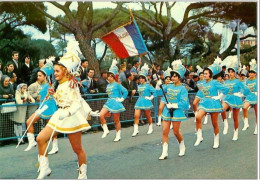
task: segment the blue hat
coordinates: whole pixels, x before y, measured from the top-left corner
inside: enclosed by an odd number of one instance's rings
[[[41,71],[47,76],[51,76],[49,75],[53,74],[54,70],[53,68],[53,64],[51,63],[47,63],[39,70]]]
[[[179,59],[180,60],[176,60],[172,62],[172,65],[173,69],[172,67],[173,72],[175,72],[179,74],[181,78],[183,78],[186,71],[186,68],[182,65],[182,61]]]
[[[251,59],[250,64],[249,62],[250,68],[249,72],[250,71],[254,71],[253,72],[257,73],[257,67],[256,60],[255,59]]]
[[[142,67],[138,74],[140,76],[144,76],[146,78],[147,77],[149,68],[147,64],[145,63]]]
[[[217,56],[217,57],[214,62],[213,64],[206,68],[208,68],[212,72],[213,76],[216,75],[221,72],[222,69],[221,64],[222,60]]]
[[[164,80],[166,77],[171,77],[170,71],[171,73],[172,69],[168,66],[167,70],[163,73]]]
[[[237,56],[232,56],[230,63],[228,67],[228,71],[231,69],[235,71],[236,73],[238,70],[238,61]]]
[[[117,63],[116,59],[113,59],[111,66],[109,69],[109,72],[114,74],[115,76],[117,74],[119,69],[118,68],[116,65]]]

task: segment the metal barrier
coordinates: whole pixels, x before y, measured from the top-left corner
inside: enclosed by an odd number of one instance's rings
[[[6,113],[3,114],[0,112],[0,146],[3,141],[13,140],[12,142],[17,139],[14,132],[14,112]],[[123,104],[127,111],[120,113],[120,122],[122,123],[122,127],[128,123],[128,124],[132,125],[134,120],[134,106],[139,96],[133,96],[132,102],[130,102],[128,97],[124,100]],[[98,94],[87,94],[82,96],[86,100],[93,111],[97,110],[101,110],[103,106],[108,98],[106,93],[102,93]],[[0,111],[4,107],[10,107],[14,106],[19,107],[24,107],[26,111],[25,121],[33,114],[38,107],[40,103],[35,103],[31,104],[24,104],[0,105]],[[151,115],[155,122],[159,121],[158,120],[158,114],[159,104],[162,97],[155,97],[153,100],[154,107],[151,112]],[[92,128],[91,130],[97,130],[101,125],[98,117],[88,117],[88,121]],[[34,124],[34,134],[36,135],[44,128],[46,124],[46,120],[40,120]],[[193,112],[193,107],[192,103],[195,97],[195,93],[189,93],[189,101],[191,106],[186,114],[188,115]],[[107,125],[114,125],[112,113],[106,117]],[[26,129],[26,124],[22,122],[23,134]],[[143,112],[139,120],[146,120]],[[0,99],[0,103],[4,101],[3,99]],[[16,101],[14,99],[9,101]]]

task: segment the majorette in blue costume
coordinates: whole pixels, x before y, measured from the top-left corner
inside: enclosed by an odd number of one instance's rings
[[[158,113],[158,121],[157,126],[161,126],[161,118],[162,112],[164,108],[165,104],[167,104],[165,98],[164,98],[162,90],[160,88],[160,91],[157,91],[157,96],[161,96],[161,97]],[[167,86],[172,83],[171,78],[171,74],[170,74],[172,70],[169,66],[166,71],[163,74],[164,80],[164,84],[162,86],[163,88]],[[159,81],[161,81],[160,79]]]
[[[169,140],[168,136],[170,129],[170,124],[173,123],[173,130],[179,144],[179,156],[184,156],[185,154],[185,146],[183,137],[179,130],[181,122],[187,119],[185,112],[189,107],[188,96],[188,92],[186,88],[181,83],[181,78],[183,78],[186,71],[185,67],[182,64],[181,60],[177,60],[172,62],[172,66],[171,79],[173,83],[166,86],[163,89],[166,95],[166,99],[167,103],[163,110],[162,116],[163,122],[163,137],[162,146],[163,148],[162,153],[158,160],[161,160],[166,159],[168,155],[168,146]],[[156,89],[159,90],[160,82],[157,82]]]
[[[210,113],[211,117],[212,124],[214,129],[214,143],[213,148],[215,149],[219,147],[219,130],[217,120],[219,114],[218,113],[223,111],[223,108],[220,100],[223,99],[224,95],[228,93],[228,88],[227,88],[222,84],[216,80],[212,79],[214,75],[218,74],[221,70],[221,65],[220,67],[221,59],[217,57],[214,62],[213,64],[208,67],[204,68],[204,76],[205,82],[202,87],[200,91],[202,92],[204,97],[200,100],[200,103],[198,108],[198,112],[196,118],[197,139],[194,145],[194,146],[198,146],[203,139],[202,136],[202,120],[203,116],[207,113]],[[222,92],[219,94],[217,93]]]
[[[256,60],[254,59],[252,59],[249,64],[250,64],[249,77],[247,80],[246,85],[249,88],[250,92],[246,97],[244,101],[243,115],[244,119],[244,126],[242,130],[246,130],[249,126],[248,115],[248,110],[249,106],[253,107],[255,111],[255,119],[256,117],[255,124],[255,128],[254,133],[256,136],[257,132],[257,67]]]
[[[234,129],[233,141],[236,141],[238,138],[238,125],[239,125],[238,121],[238,117],[239,109],[243,107],[243,103],[242,98],[243,95],[248,95],[249,91],[250,90],[246,87],[244,85],[240,80],[235,77],[238,70],[238,63],[237,56],[232,56],[232,58],[230,58],[230,62],[228,66],[229,79],[225,81],[224,86],[228,88],[228,93],[223,100],[223,107],[225,111],[230,107],[233,109]],[[227,134],[228,128],[228,124],[224,123],[224,127],[223,134]]]
[[[147,134],[151,134],[153,131],[153,127],[151,114],[151,110],[153,107],[152,99],[156,96],[155,90],[152,86],[152,85],[146,83],[146,79],[148,72],[149,68],[147,64],[145,63],[139,72],[139,79],[140,85],[138,85],[138,89],[139,97],[135,105],[134,126],[134,131],[132,135],[132,137],[135,137],[139,132],[138,128],[139,120],[141,114],[141,110],[144,110],[145,115],[149,126]]]
[[[114,59],[108,73],[108,78],[107,78],[109,83],[107,86],[106,91],[108,94],[108,99],[106,103],[104,105],[100,113],[100,120],[102,127],[104,131],[102,138],[105,138],[109,133],[109,131],[106,123],[105,116],[109,112],[113,113],[114,120],[116,128],[116,136],[114,140],[114,142],[116,142],[120,141],[121,137],[121,128],[120,117],[120,113],[126,110],[122,103],[128,95],[128,91],[120,84],[115,81],[115,76],[116,76],[118,72],[117,61]]]

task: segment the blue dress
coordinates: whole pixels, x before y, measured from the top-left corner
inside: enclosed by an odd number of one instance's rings
[[[124,100],[127,96],[128,94],[127,88],[126,90],[122,85],[117,83],[118,82],[112,82],[114,83],[110,83],[107,85],[106,92],[108,93],[108,97],[109,97],[107,101],[104,105],[103,107],[107,109],[109,112],[114,113],[118,113],[122,112],[126,110],[122,103],[116,101],[116,98],[122,98],[123,96]]]
[[[51,117],[54,113],[54,112],[58,110],[56,103],[53,97],[54,96],[50,96],[46,99],[45,100],[43,104],[42,104],[41,108],[45,105],[49,106],[47,107],[49,108],[45,110],[45,111],[41,113],[39,117],[42,119],[50,119]],[[48,92],[48,89],[52,87],[47,83],[44,83],[46,84],[41,85],[40,91],[39,93],[41,102],[40,104],[40,106],[42,102],[46,96]]]
[[[233,108],[238,109],[243,107],[243,102],[241,97],[233,95],[236,93],[240,92],[244,94],[245,96],[249,94],[249,89],[243,85],[243,83],[238,79],[229,80],[231,79],[225,81],[224,86],[228,88],[229,89],[228,96],[227,94],[223,101],[223,102],[228,104],[229,106]]]
[[[200,91],[202,87],[205,82],[205,80],[202,80],[197,82],[197,86],[199,90],[196,94],[196,96],[195,97],[201,100],[204,96],[202,92]]]
[[[153,88],[154,87],[146,83],[145,83],[143,84],[138,85],[138,89],[139,97],[136,103],[134,108],[140,110],[149,110],[153,108],[153,105],[151,100],[149,100],[145,99],[145,95],[146,96],[150,97],[152,94],[155,98],[156,96],[156,90]]]
[[[166,94],[167,99],[169,103],[177,103],[178,107],[177,109],[174,109],[173,113],[173,117],[171,117],[171,115],[167,106],[164,107],[162,115],[162,119],[165,121],[183,121],[187,119],[186,115],[185,115],[184,111],[189,109],[188,91],[187,90],[184,85],[179,85],[175,86],[174,84],[169,84],[169,85],[164,87],[164,90]]]
[[[252,105],[258,104],[257,103],[257,95],[254,93],[257,93],[257,79],[255,78],[253,79],[248,79],[246,85],[249,88],[250,92],[246,97],[244,102],[248,102]]]
[[[220,100],[216,100],[211,97],[216,96],[218,96],[218,91],[222,92],[225,96],[228,92],[228,88],[216,80],[207,81],[206,80],[202,87],[201,92],[202,92],[204,97],[200,100],[200,106],[199,104],[198,110],[202,109],[203,110],[208,113],[221,112],[223,111],[223,108]]]

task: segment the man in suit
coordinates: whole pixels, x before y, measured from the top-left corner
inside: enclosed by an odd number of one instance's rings
[[[13,51],[12,54],[12,59],[11,61],[14,65],[14,71],[13,71],[17,76],[17,83],[19,84],[21,81],[20,73],[21,65],[21,63],[20,65],[18,61],[19,59],[19,52],[15,51]]]
[[[128,96],[130,97],[129,100],[130,104],[132,101],[132,96],[134,96],[136,92],[136,90],[134,86],[134,82],[133,81],[134,77],[133,73],[129,73],[127,74],[126,75],[127,80],[126,78],[126,80],[122,82],[122,86],[124,86],[128,91]]]
[[[108,83],[107,78],[107,71],[103,70],[102,72],[101,70],[101,76],[98,80],[97,85],[98,83],[98,87],[99,93],[106,93],[106,88]]]
[[[86,79],[88,83],[88,87],[87,92],[91,94],[99,93],[98,92],[98,88],[96,80],[95,82],[93,78],[94,77],[95,71],[93,68],[89,68],[87,71],[87,77]]]
[[[29,84],[29,85],[33,83],[37,80],[37,74],[39,70],[43,67],[45,63],[45,59],[40,59],[38,65],[38,67],[33,69],[30,77]]]
[[[21,71],[22,73],[21,78],[21,82],[26,84],[29,85],[29,80],[32,73],[33,68],[31,64],[30,63],[30,57],[31,56],[27,55],[25,57],[25,61],[24,59],[25,63],[21,66]]]
[[[80,77],[81,81],[85,80],[87,76],[86,69],[88,66],[88,61],[86,59],[82,59],[81,61],[81,65],[79,69]]]

